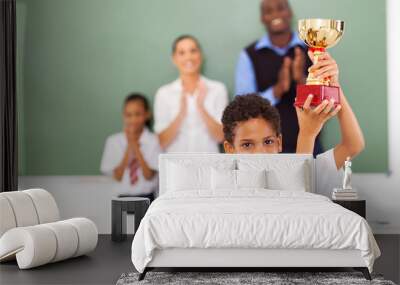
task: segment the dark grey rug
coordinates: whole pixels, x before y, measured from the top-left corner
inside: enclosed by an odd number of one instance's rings
[[[355,272],[322,272],[318,273],[304,272],[281,272],[277,273],[269,272],[209,272],[148,272],[144,280],[138,282],[138,273],[132,273],[122,274],[116,285],[139,285],[153,284],[162,285],[166,284],[177,285],[195,284],[232,285],[236,284],[244,285],[248,284],[287,285],[307,284],[342,285],[356,285],[360,284],[387,285],[396,285],[393,282],[385,280],[379,275],[372,275],[373,281],[366,280],[361,273]]]

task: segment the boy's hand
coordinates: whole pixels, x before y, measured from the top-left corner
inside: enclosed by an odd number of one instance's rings
[[[339,86],[339,71],[338,66],[336,62],[330,55],[328,52],[326,52],[318,56],[318,61],[311,66],[308,70],[314,78],[321,79],[325,79],[329,78],[330,80],[330,85],[333,86]],[[308,50],[308,54],[311,60],[314,60],[314,56],[313,52],[309,51]]]
[[[313,109],[310,106],[313,96],[314,95],[309,95],[304,104],[303,108],[296,107],[299,125],[299,136],[302,136],[315,139],[320,132],[324,124],[331,118],[337,115],[341,109],[341,105],[338,105],[335,109],[333,100],[331,101],[324,100],[320,105]]]

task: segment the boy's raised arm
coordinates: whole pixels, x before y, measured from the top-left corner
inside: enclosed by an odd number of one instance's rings
[[[348,102],[340,88],[340,102],[342,103],[335,108],[333,102],[324,101],[320,105],[313,109],[309,108],[312,98],[311,94],[302,108],[296,108],[299,124],[299,132],[297,144],[297,153],[313,153],[315,139],[321,130],[324,124],[331,118],[337,115],[341,131],[341,141],[334,149],[334,154],[336,165],[338,169],[342,167],[347,157],[353,157],[360,153],[364,148],[365,144],[363,134],[356,118]],[[313,72],[313,77],[324,78],[330,77],[332,86],[340,87],[338,77],[339,71],[336,63],[327,52],[320,57],[318,62],[311,67],[309,71]],[[310,58],[314,57],[309,52]]]
[[[296,108],[298,118],[299,126],[299,131],[297,143],[296,153],[303,154],[312,154],[314,150],[315,140],[317,136],[320,132],[322,128],[326,121],[338,114],[341,108],[341,105],[338,105],[335,109],[333,101],[329,102],[330,101],[325,100],[318,106],[313,109],[310,106],[313,97],[310,93],[304,104],[303,108]]]
[[[359,154],[365,147],[365,143],[363,134],[356,117],[352,110],[352,109],[341,89],[340,93],[340,97],[342,109],[337,115],[341,131],[341,142],[335,146],[334,151],[334,155],[337,168],[341,168],[348,157],[352,158]]]

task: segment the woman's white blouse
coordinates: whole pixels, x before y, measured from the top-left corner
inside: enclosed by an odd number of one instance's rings
[[[187,104],[187,115],[183,122],[177,135],[171,144],[166,148],[166,152],[218,152],[218,143],[210,134],[205,123],[198,112],[196,104],[197,92],[188,97]],[[178,79],[171,83],[161,87],[156,93],[154,111],[155,123],[154,130],[158,134],[165,130],[173,121],[177,116],[180,110],[181,98],[183,89],[181,80]],[[201,77],[207,88],[207,95],[204,102],[205,109],[217,122],[221,122],[223,112],[228,103],[228,94],[225,85],[219,82],[211,80]]]

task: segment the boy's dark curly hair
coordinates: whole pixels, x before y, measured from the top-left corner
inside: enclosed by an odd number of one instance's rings
[[[236,96],[234,100],[228,105],[224,111],[222,118],[223,129],[225,140],[229,142],[229,143],[233,143],[234,137],[234,130],[238,123],[242,122],[247,121],[254,118],[262,118],[272,125],[273,129],[276,131],[277,135],[281,134],[280,116],[278,110],[270,104],[270,102],[259,95],[255,93],[251,94]]]

